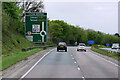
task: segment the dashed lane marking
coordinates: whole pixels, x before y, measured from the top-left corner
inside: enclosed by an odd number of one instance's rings
[[[77,69],[80,70],[79,66]]]
[[[72,59],[74,59],[73,57]]]
[[[73,62],[76,63],[78,62]]]
[[[85,80],[85,77],[82,77],[83,80]]]

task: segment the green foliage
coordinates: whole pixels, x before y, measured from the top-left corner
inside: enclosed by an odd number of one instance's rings
[[[59,20],[53,20],[48,22],[48,31],[47,35],[48,40],[48,44],[56,44],[61,41],[65,41],[68,44],[72,45],[77,41],[78,43],[82,42],[87,44],[88,39],[89,40],[91,40],[95,41],[95,44],[105,45],[106,43],[110,43],[108,44],[112,45],[112,43],[120,43],[120,38],[112,35],[106,34],[103,33],[98,31],[98,32],[91,30],[85,30],[79,26],[76,26],[70,25],[63,21]],[[2,25],[3,41],[3,54],[8,54],[10,52],[15,52],[16,48],[19,49],[23,48],[24,47],[32,46],[33,44],[28,41],[23,37],[24,31],[24,23],[21,22],[20,19],[21,16],[20,15],[22,11],[17,7],[15,2],[4,2],[3,5],[2,21]]]
[[[52,41],[52,42],[56,43],[56,44],[61,41],[64,41],[69,44],[75,44],[73,43],[77,41],[78,42],[85,42],[86,44],[87,40],[87,33],[84,31],[85,30],[77,26],[76,27],[72,25],[70,25],[64,22],[65,21],[55,20],[51,20],[53,21],[49,21],[48,24],[48,30],[49,28],[48,33],[51,37]]]
[[[107,34],[105,34],[99,31],[89,30],[85,30],[82,28],[79,27],[81,26],[76,26],[70,25],[63,21],[57,20],[51,20],[53,21],[49,21],[48,24],[48,37],[50,38],[51,42],[51,43],[55,43],[56,44],[61,41],[64,41],[68,44],[72,45],[77,41],[78,43],[82,42],[87,44],[88,39],[89,40],[93,40],[94,41],[96,45],[105,45],[106,43],[110,43],[108,44],[112,45],[112,43],[120,43],[120,38],[116,36]]]
[[[114,43],[119,43],[120,45],[120,37],[109,35],[110,34],[105,34],[103,37],[103,44],[109,43],[111,45]]]
[[[20,21],[20,17],[21,9],[20,11],[19,7],[17,7],[15,2],[3,2],[2,6],[3,10],[4,11],[11,17],[15,19],[19,19]]]
[[[35,54],[35,53],[40,51],[44,49],[40,48],[35,48],[37,49],[33,49],[25,52],[17,51],[17,52],[13,54],[9,54],[2,56],[2,70],[3,70],[18,62],[24,59],[27,59],[28,56]],[[9,61],[9,62],[8,63],[8,61]]]
[[[98,49],[99,48],[92,47],[91,50],[92,50],[99,53],[113,58],[117,60],[119,59],[118,56],[118,54],[112,53],[102,50]]]
[[[4,10],[3,8],[2,17],[2,55],[6,55],[11,53],[11,54],[15,53],[19,51],[21,51],[22,48],[27,48],[33,46],[37,46],[40,44],[32,44],[34,43],[27,41],[29,40],[26,40],[23,34],[24,34],[24,24],[18,19],[14,18],[15,16],[14,17],[9,15],[13,15],[14,14],[9,12],[9,8],[8,7],[8,11],[7,13],[7,8],[5,8]],[[5,4],[9,5],[8,4],[10,4],[10,5],[15,4],[11,2],[9,3],[9,2],[5,2],[4,4],[3,2],[3,6]],[[15,5],[13,5],[13,6],[17,6]],[[19,17],[20,16],[16,15],[17,16]]]
[[[92,40],[96,39],[97,35],[96,37],[96,32],[94,31],[88,31],[87,35],[88,33],[88,40]]]
[[[3,5],[2,9],[3,7],[2,12],[2,22],[3,26],[2,24],[3,30],[5,33],[5,30],[10,29],[8,30],[17,31],[19,33],[24,34],[24,23],[21,22],[21,17],[20,19],[21,16],[20,15],[22,11],[17,7],[15,2],[3,2],[2,7]]]
[[[40,44],[34,44],[31,42],[30,42],[24,38],[24,23],[21,22],[21,14],[22,10],[17,7],[15,2],[3,2],[2,11],[2,49],[3,63],[3,69],[4,69],[17,62],[18,61],[23,60],[21,59],[26,59],[26,57],[33,54],[36,50],[32,52],[31,50],[29,53],[30,54],[21,54],[21,49],[23,48],[27,48],[33,46],[40,46]],[[101,44],[106,45],[104,44],[109,43],[111,45],[113,43],[119,43],[120,45],[120,38],[112,35],[106,34],[100,33],[102,32],[98,32],[91,30],[85,30],[79,26],[76,26],[70,25],[63,21],[57,20],[53,20],[48,22],[48,31],[47,35],[48,39],[48,44],[56,44],[61,41],[65,41],[68,44],[72,45],[77,41],[78,43],[82,42],[87,44],[88,39],[89,40],[91,40],[95,41],[95,44]],[[9,64],[6,62],[10,61]],[[38,51],[38,48],[37,50]]]

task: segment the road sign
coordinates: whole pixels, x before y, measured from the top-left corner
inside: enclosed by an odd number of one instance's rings
[[[106,45],[107,46],[109,46],[108,42]]]
[[[26,28],[25,31],[26,34],[25,35],[28,40],[33,42],[36,43],[43,43],[47,42],[47,13],[32,12],[28,13],[26,13],[25,22],[26,26],[24,27]]]
[[[36,32],[36,28],[33,28],[33,32]]]
[[[29,31],[26,33],[30,36],[32,34],[31,31]]]
[[[94,41],[87,41],[88,46],[89,45],[93,45],[94,43]]]

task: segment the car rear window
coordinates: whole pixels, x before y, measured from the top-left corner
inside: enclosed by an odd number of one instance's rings
[[[59,45],[66,45],[66,43],[59,43]]]

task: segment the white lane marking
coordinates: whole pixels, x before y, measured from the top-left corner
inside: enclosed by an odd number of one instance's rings
[[[71,56],[72,56],[72,55],[71,54]]]
[[[82,77],[83,80],[85,80],[85,77]]]
[[[51,52],[55,49],[53,49],[51,50],[47,53],[41,58],[29,69],[21,78],[21,79],[18,80],[20,80],[24,78],[26,76],[28,76],[26,75],[30,73],[29,72],[33,70],[36,65],[45,57]]]
[[[84,78],[86,77],[81,77]]]
[[[74,59],[73,57],[72,59]]]
[[[79,66],[77,69],[80,70]]]
[[[78,62],[73,62],[76,63]]]
[[[118,67],[120,67],[119,65],[112,62],[108,60],[106,60],[106,59],[101,57],[97,55],[92,53],[93,52],[89,52],[93,54],[92,55],[99,57],[104,60]]]

